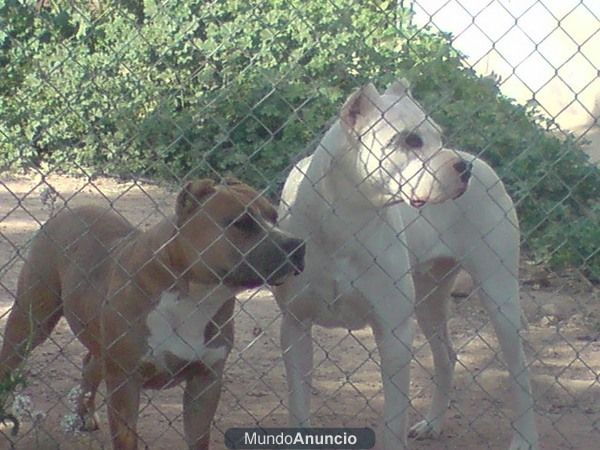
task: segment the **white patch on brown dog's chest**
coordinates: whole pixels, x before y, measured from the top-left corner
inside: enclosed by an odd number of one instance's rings
[[[184,361],[199,362],[209,366],[225,358],[227,351],[226,346],[214,347],[207,347],[205,340],[205,331],[206,327],[223,304],[235,295],[231,290],[223,286],[216,287],[212,286],[195,285],[190,287],[190,293],[184,296],[177,291],[163,291],[158,304],[147,316],[146,323],[149,333],[147,341],[148,349],[147,360],[164,369],[168,369],[166,361],[166,354],[168,353]]]

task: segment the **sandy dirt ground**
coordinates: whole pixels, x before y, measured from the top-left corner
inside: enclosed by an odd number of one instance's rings
[[[522,261],[522,304],[529,323],[529,331],[524,335],[531,372],[542,450],[595,450],[600,440],[600,298],[599,291],[574,273],[555,275]],[[96,203],[113,207],[143,229],[171,212],[176,192],[156,185],[101,179],[90,180],[51,175],[43,181],[39,174],[27,176],[0,176],[0,326],[2,330],[14,297],[17,276],[30,238],[52,212],[52,186],[60,195],[54,206]],[[453,399],[444,432],[438,441],[411,441],[413,449],[507,449],[511,438],[509,381],[494,334],[477,297],[474,293],[469,298],[455,298],[452,302],[451,334],[459,355]],[[283,363],[279,351],[279,311],[269,291],[262,290],[240,296],[236,311],[236,345],[228,360],[223,395],[212,428],[212,449],[225,449],[223,434],[228,427],[262,426],[286,426],[286,388]],[[316,329],[316,344],[313,412],[314,426],[359,426],[378,427],[383,401],[376,348],[369,329],[351,333],[344,330]],[[65,434],[60,422],[68,410],[67,394],[79,381],[83,348],[75,339],[63,319],[50,339],[35,350],[27,364],[28,384],[24,392],[32,398],[34,410],[43,412],[43,416],[34,421],[25,419],[18,437],[11,437],[6,429],[0,437],[0,448],[35,449],[110,449],[105,407],[99,408],[101,430],[91,433]],[[160,392],[146,391],[143,397],[138,429],[142,442],[141,448],[160,449],[183,449],[181,406],[182,389],[178,387]],[[410,396],[412,400],[411,423],[421,418],[431,399],[432,359],[421,333],[416,336]]]

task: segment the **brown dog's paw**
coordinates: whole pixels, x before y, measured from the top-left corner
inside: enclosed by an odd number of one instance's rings
[[[80,417],[81,421],[80,431],[89,432],[95,431],[99,429],[99,419],[96,413],[91,414],[87,414]]]

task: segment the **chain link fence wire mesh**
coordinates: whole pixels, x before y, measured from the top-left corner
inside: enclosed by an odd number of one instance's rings
[[[468,1],[416,1],[280,0],[250,2],[222,1],[0,1],[0,303],[3,329],[15,300],[18,276],[36,231],[52,216],[88,203],[106,207],[144,231],[171,216],[184,183],[198,177],[238,177],[278,204],[285,179],[296,162],[313,152],[352,91],[371,82],[381,91],[396,79],[409,79],[414,98],[443,131],[444,147],[469,152],[490,164],[504,183],[519,216],[521,255],[519,263],[520,301],[529,329],[522,331],[541,449],[593,449],[600,435],[600,301],[598,291],[600,275],[600,173],[594,158],[598,150],[600,11],[594,0]],[[444,428],[437,440],[409,440],[410,448],[508,449],[517,423],[507,366],[490,320],[480,300],[485,291],[461,270],[449,301],[449,333],[458,357]],[[77,432],[75,401],[86,350],[62,319],[47,341],[34,350],[15,378],[5,380],[0,388],[3,412],[19,418],[19,434],[11,434],[11,416],[6,416],[1,446],[22,449],[111,448],[104,386],[97,395],[99,431]],[[223,373],[222,393],[211,428],[211,448],[224,448],[225,429],[242,426],[285,426],[288,422],[288,389],[280,346],[281,312],[268,288],[238,294],[233,315],[235,341]],[[314,366],[310,388],[313,426],[368,426],[378,429],[378,448],[383,448],[381,357],[370,329],[350,330],[317,328],[313,331]],[[171,389],[143,390],[137,429],[141,448],[180,448],[184,445],[182,385]],[[435,382],[432,356],[423,333],[417,331],[412,349],[409,425],[422,421],[432,400]],[[448,229],[438,229],[438,243],[444,240]],[[433,281],[447,283],[447,271]],[[350,189],[358,193],[363,179]]]

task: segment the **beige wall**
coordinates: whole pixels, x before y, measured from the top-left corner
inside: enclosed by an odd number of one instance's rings
[[[593,121],[600,116],[600,0],[415,0],[407,3],[412,3],[416,14],[415,19],[419,25],[429,24],[454,35],[454,46],[467,56],[468,62],[481,74],[495,73],[501,77],[501,88],[504,94],[521,102],[536,101],[547,115],[555,118],[559,125],[593,141],[587,148],[591,158],[600,163],[600,126]]]

